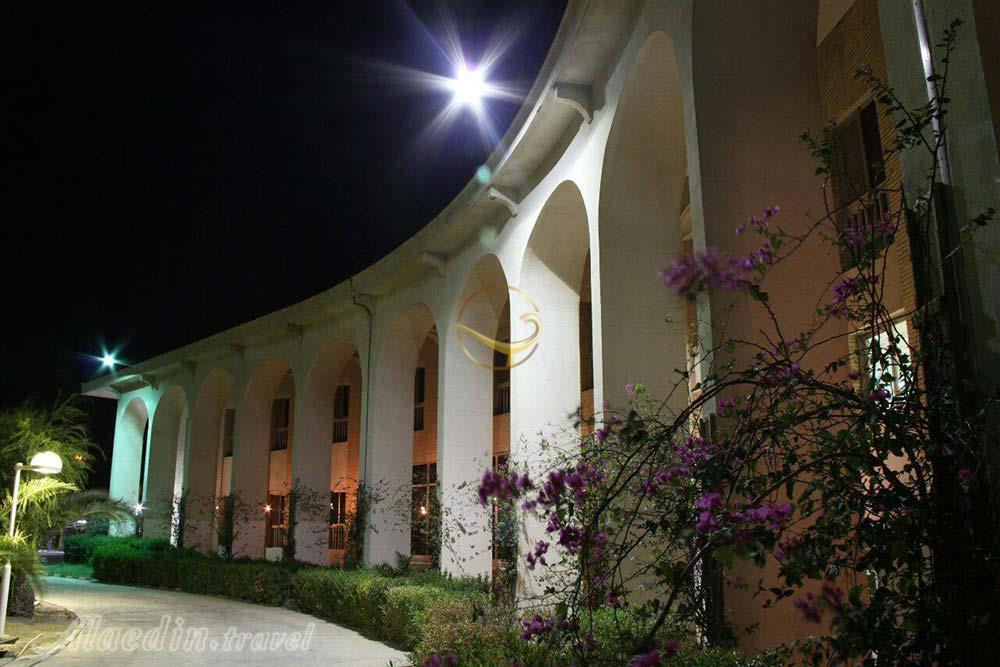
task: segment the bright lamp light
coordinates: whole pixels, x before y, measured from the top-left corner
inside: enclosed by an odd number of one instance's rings
[[[117,364],[117,360],[114,355],[109,353],[105,353],[102,357],[101,362],[104,367],[113,368]]]
[[[49,451],[44,451],[33,456],[29,463],[29,469],[35,472],[48,475],[52,475],[60,473],[63,466],[61,458],[55,452]]]
[[[459,67],[455,77],[450,81],[450,87],[453,92],[453,103],[460,105],[479,106],[483,97],[488,91],[488,86],[485,80],[485,74],[481,70],[469,67],[463,64]]]

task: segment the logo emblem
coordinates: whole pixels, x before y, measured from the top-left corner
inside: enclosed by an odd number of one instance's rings
[[[470,295],[462,304],[455,327],[458,332],[458,342],[466,356],[477,365],[492,370],[505,370],[521,365],[533,355],[537,348],[542,329],[542,322],[537,304],[523,291],[505,284],[493,284],[478,290]],[[463,323],[466,311],[471,304],[479,299],[488,299],[497,292],[505,292],[512,312],[522,311],[516,319],[531,330],[526,335],[509,341],[496,340],[494,331],[491,335],[478,331]],[[505,356],[505,364],[496,365],[494,352]],[[489,350],[489,362],[483,360],[485,350]],[[474,353],[473,349],[479,350],[479,354]]]

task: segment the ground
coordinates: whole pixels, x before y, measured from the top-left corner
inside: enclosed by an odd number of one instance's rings
[[[29,662],[44,654],[53,647],[60,644],[64,635],[70,627],[74,618],[73,614],[60,607],[44,603],[36,607],[34,618],[9,616],[6,625],[6,635],[18,638],[14,644],[3,645],[8,657],[22,656],[22,661]]]
[[[75,579],[48,577],[44,601],[76,611],[80,619],[67,646],[45,661],[45,665],[99,665],[103,667],[118,665],[248,665],[265,664],[386,666],[408,664],[406,654],[347,629],[297,612],[224,599],[178,592],[110,585]]]

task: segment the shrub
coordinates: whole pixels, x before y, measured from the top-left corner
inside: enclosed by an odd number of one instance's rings
[[[419,649],[427,656],[439,647],[456,646],[455,652],[469,656],[470,664],[488,664],[498,656],[536,649],[526,645],[516,646],[516,634],[506,629],[516,625],[516,621],[485,620],[487,584],[482,580],[453,578],[434,573],[413,573],[408,576],[388,576],[375,569],[348,570],[256,561],[228,561],[183,549],[156,550],[136,547],[128,541],[117,541],[97,547],[92,556],[94,578],[102,582],[179,589],[187,592],[228,597],[271,606],[287,605],[314,616],[359,629],[370,636],[395,642],[407,649]],[[431,627],[445,622],[441,628]]]
[[[433,655],[442,656],[457,655],[460,665],[495,665],[508,664],[515,656],[523,665],[538,664],[537,660],[527,659],[525,653],[535,651],[534,647],[518,640],[514,631],[509,624],[496,619],[483,616],[475,617],[473,604],[467,599],[448,597],[435,602],[426,609],[421,637],[413,652],[413,662],[418,665],[423,664]]]
[[[64,560],[68,563],[90,563],[93,553],[97,548],[110,545],[125,545],[134,550],[157,551],[168,551],[171,547],[167,538],[148,538],[129,536],[117,536],[81,534],[68,536],[64,540]]]
[[[386,592],[382,613],[384,620],[384,631],[386,638],[411,649],[419,644],[423,635],[423,629],[426,623],[428,610],[434,603],[446,598],[455,598],[455,594],[430,586],[407,585],[391,588]]]
[[[287,565],[257,561],[224,561],[185,550],[160,551],[136,549],[127,544],[111,544],[96,548],[92,558],[95,579],[108,583],[141,585],[162,588],[178,588],[187,592],[233,598],[266,605],[282,606],[288,598],[292,576],[296,568]]]

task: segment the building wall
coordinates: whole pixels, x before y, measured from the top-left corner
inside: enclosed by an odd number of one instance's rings
[[[782,204],[782,223],[816,210],[818,185],[810,158],[796,136],[804,128],[818,129],[820,119],[840,121],[864,100],[865,92],[852,75],[861,65],[892,74],[892,61],[912,59],[880,48],[906,49],[912,40],[886,37],[906,22],[897,16],[880,24],[878,11],[898,0],[856,0],[816,46],[816,15],[809,2],[741,3],[705,0],[691,3],[649,0],[626,11],[605,11],[576,49],[557,44],[568,77],[590,81],[593,105],[567,105],[546,89],[525,126],[526,155],[495,163],[499,173],[509,164],[516,178],[496,185],[512,191],[515,210],[508,210],[472,183],[466,190],[479,198],[460,201],[388,257],[308,304],[294,306],[229,333],[173,354],[161,384],[178,383],[194,398],[213,371],[223,371],[232,384],[237,412],[247,411],[248,388],[259,369],[284,359],[296,380],[305,378],[328,342],[351,341],[361,358],[343,374],[352,380],[351,428],[346,451],[334,453],[311,479],[317,491],[335,487],[339,470],[361,470],[363,480],[407,483],[411,463],[439,462],[442,489],[479,480],[490,453],[506,449],[526,461],[541,450],[537,433],[558,431],[575,407],[621,403],[627,381],[661,387],[682,353],[692,314],[685,303],[666,303],[651,262],[667,265],[673,254],[712,246],[743,254],[752,240],[733,234],[734,223],[767,205]],[[469,388],[451,324],[472,270],[489,255],[511,286],[540,290],[546,336],[531,362],[511,371],[512,413],[495,416],[468,399],[481,397]],[[782,304],[781,318],[797,327],[812,320],[818,285],[802,275],[829,275],[830,257],[804,254],[769,275],[771,302]],[[306,420],[291,445],[296,479],[331,448],[322,438],[307,438],[307,424],[328,422],[328,385],[322,391],[296,386],[297,403],[323,419]],[[220,425],[202,398],[195,398],[186,479],[196,481],[203,462],[216,461]],[[407,532],[374,512],[365,553],[373,562],[390,562],[409,545]],[[812,631],[788,603],[773,611],[747,645],[765,647]],[[902,235],[893,249],[889,297],[894,308],[912,308],[912,279],[906,274],[906,238]],[[136,476],[131,464],[141,432],[122,423],[123,452],[116,437],[114,487],[128,493]],[[681,193],[689,203],[690,249],[660,239],[664,221],[674,221]],[[268,458],[246,450],[238,437],[233,487],[255,482]],[[726,299],[713,296],[697,303],[698,327],[711,342],[712,325],[726,321]],[[413,365],[426,368],[424,430],[412,432]],[[734,621],[740,628],[761,620],[760,600],[733,596]],[[489,559],[441,559],[445,569],[456,574],[488,574]],[[594,389],[581,391],[579,345],[589,339],[593,350]],[[730,319],[732,336],[754,338],[764,325],[742,310]],[[461,535],[460,553],[488,552],[488,531]],[[526,518],[520,531],[523,549],[545,535],[544,524]],[[588,291],[592,295],[590,331],[576,306]],[[568,118],[574,119],[548,144],[538,138]],[[588,250],[593,258],[591,278],[580,283],[580,269]],[[672,315],[680,336],[663,336],[665,315]],[[887,186],[900,183],[901,166],[889,163]],[[599,64],[575,63],[604,47]],[[544,155],[529,171],[519,170],[532,153]],[[880,131],[884,146],[891,144],[891,129],[883,119]],[[972,150],[973,137],[963,133],[960,148]],[[249,436],[259,421],[239,420]],[[670,152],[670,163],[657,162],[657,151]],[[594,4],[573,2],[570,15]],[[658,188],[671,187],[669,207]],[[967,159],[959,173],[976,172]],[[162,389],[141,390],[155,399]],[[652,132],[630,134],[640,124]],[[615,175],[617,191],[604,187]],[[120,412],[132,396],[120,398]]]

